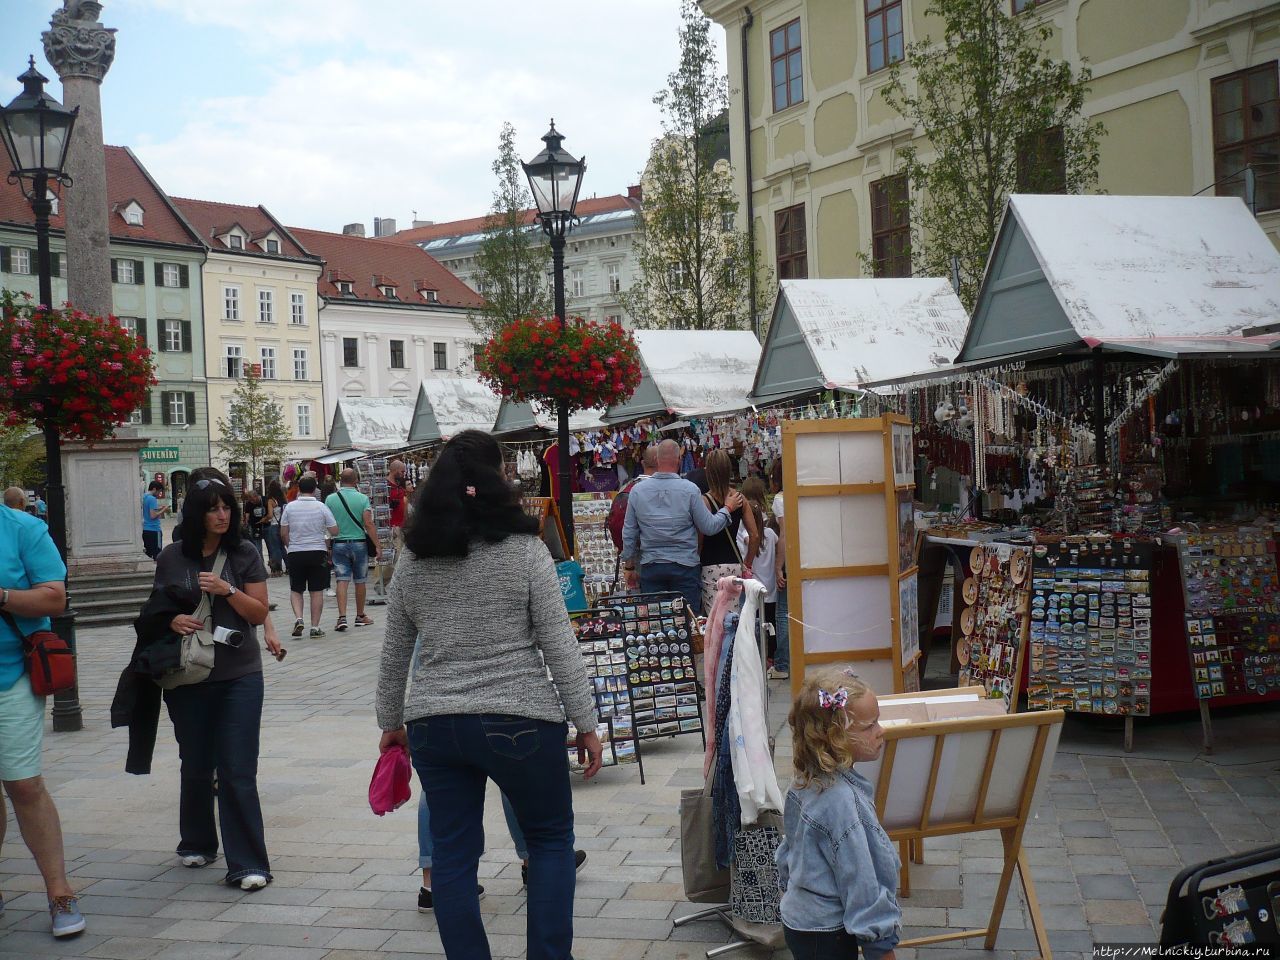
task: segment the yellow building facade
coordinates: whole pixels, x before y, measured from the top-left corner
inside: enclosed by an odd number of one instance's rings
[[[900,148],[917,134],[881,98],[892,64],[911,43],[941,34],[938,21],[924,15],[929,0],[699,0],[703,11],[725,29],[730,90],[731,151],[741,216],[750,216],[758,250],[780,277],[844,278],[864,275],[859,253],[879,255],[897,240],[885,218]],[[1097,191],[1115,194],[1186,195],[1214,192],[1213,184],[1245,163],[1271,175],[1258,178],[1257,209],[1263,227],[1280,246],[1280,118],[1276,74],[1280,45],[1280,1],[1260,0],[1004,0],[1010,13],[1047,22],[1054,29],[1049,51],[1078,67],[1085,60],[1094,73],[1084,113],[1104,124]],[[1216,192],[1244,193],[1239,175]],[[770,293],[762,290],[759,311],[768,311]]]

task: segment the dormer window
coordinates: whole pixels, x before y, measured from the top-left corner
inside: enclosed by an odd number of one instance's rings
[[[264,234],[254,237],[254,238],[261,250],[268,254],[277,255],[281,253],[281,243],[280,236],[273,229]]]
[[[335,282],[338,292],[341,296],[354,296],[353,283],[350,281],[344,281],[340,280]]]
[[[244,250],[244,238],[238,234],[233,234],[228,236],[227,241],[230,249],[240,250]]]
[[[424,289],[420,291],[425,301],[431,303],[438,303],[438,291],[434,289]]]
[[[265,251],[269,254],[280,254],[280,244],[278,240],[272,239],[265,240]]]
[[[395,287],[390,285],[379,285],[379,290],[385,298],[394,300],[398,299]]]
[[[136,200],[131,200],[121,211],[121,215],[127,224],[131,226],[144,226],[144,211],[142,207]]]

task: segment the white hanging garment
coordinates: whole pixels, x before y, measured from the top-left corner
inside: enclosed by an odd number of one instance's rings
[[[741,824],[754,824],[763,810],[783,811],[783,796],[778,784],[770,751],[765,710],[765,681],[756,632],[757,615],[764,587],[758,580],[744,580],[743,585],[745,597],[734,642],[734,653],[730,678],[731,699],[728,717],[728,731],[732,769],[741,807]]]

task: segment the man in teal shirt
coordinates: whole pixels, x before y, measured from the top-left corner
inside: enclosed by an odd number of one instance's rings
[[[24,664],[22,636],[50,628],[50,617],[66,608],[65,568],[44,522],[24,512],[0,508],[0,628],[0,781],[14,806],[23,837],[45,881],[54,937],[78,935],[86,926],[76,898],[67,881],[61,829],[57,810],[42,778],[42,746],[46,698],[34,695]],[[0,795],[0,843],[4,836],[6,815]]]
[[[336,582],[338,616],[335,630],[341,632],[347,629],[346,607],[349,584],[355,583],[356,616],[354,622],[356,626],[372,625],[373,621],[365,613],[369,556],[366,535],[372,543],[375,554],[380,558],[381,554],[368,497],[357,489],[357,471],[348,467],[340,473],[341,486],[324,501],[338,524],[338,533],[333,543],[332,558]]]

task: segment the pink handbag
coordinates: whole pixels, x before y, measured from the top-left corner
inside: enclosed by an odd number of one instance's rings
[[[397,745],[389,748],[382,753],[375,767],[369,788],[369,802],[374,815],[381,816],[397,809],[410,799],[411,764],[408,750],[403,746]]]

